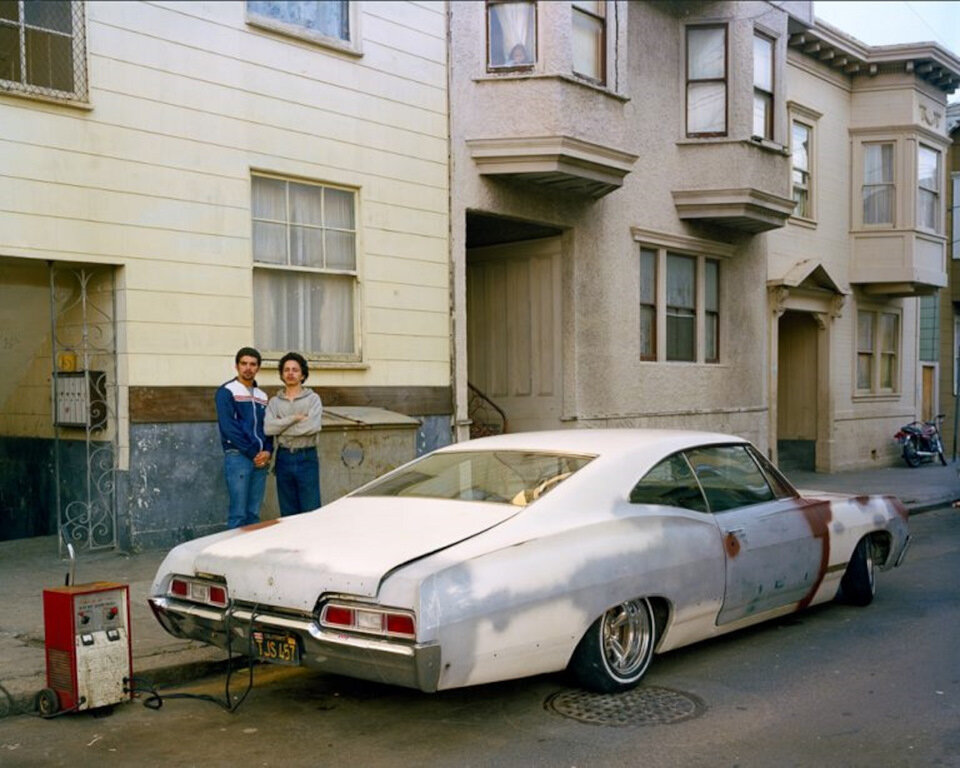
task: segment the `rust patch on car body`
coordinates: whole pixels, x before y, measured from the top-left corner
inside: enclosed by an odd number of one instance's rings
[[[802,610],[810,605],[826,574],[829,566],[830,548],[829,523],[832,519],[831,502],[812,499],[803,499],[800,508],[809,526],[814,540],[819,539],[821,551],[820,561],[817,574],[808,592],[798,604],[798,610]]]
[[[736,558],[742,548],[739,540],[733,532],[731,532],[726,535],[724,542],[725,550],[729,558]]]
[[[266,520],[240,527],[240,530],[247,532],[255,531],[266,528],[279,523],[281,519],[277,518],[276,519]]]

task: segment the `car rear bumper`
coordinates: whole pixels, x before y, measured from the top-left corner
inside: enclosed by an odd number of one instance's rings
[[[292,616],[239,607],[222,610],[165,597],[148,597],[148,602],[161,625],[172,635],[197,640],[242,653],[249,648],[250,628],[287,633],[296,637],[300,646],[301,665],[357,678],[414,688],[427,692],[436,692],[440,673],[440,646],[435,644],[423,645],[349,635],[324,629],[310,616]]]

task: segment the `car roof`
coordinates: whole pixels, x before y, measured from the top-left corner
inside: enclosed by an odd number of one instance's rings
[[[593,429],[580,429],[559,430],[513,433],[474,439],[450,445],[440,449],[445,452],[479,450],[523,450],[602,455],[627,451],[645,453],[651,451],[663,455],[705,444],[746,443],[745,439],[733,435],[691,430],[631,428],[611,428]]]

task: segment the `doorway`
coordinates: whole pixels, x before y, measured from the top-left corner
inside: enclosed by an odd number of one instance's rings
[[[778,335],[777,422],[777,440],[778,462],[782,469],[814,471],[816,466],[816,450],[818,415],[818,337],[819,327],[811,312],[787,311],[779,318]]]

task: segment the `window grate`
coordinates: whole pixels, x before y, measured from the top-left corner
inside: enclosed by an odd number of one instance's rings
[[[0,90],[59,100],[86,101],[88,87],[86,63],[84,4],[78,0],[8,0],[0,3]]]

